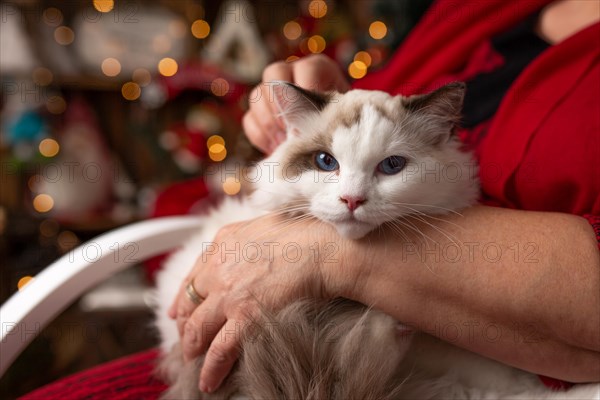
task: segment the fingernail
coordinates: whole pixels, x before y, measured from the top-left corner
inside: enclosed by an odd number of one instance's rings
[[[201,381],[200,382],[199,388],[201,392],[208,393],[212,392],[211,388],[208,387],[205,382]]]

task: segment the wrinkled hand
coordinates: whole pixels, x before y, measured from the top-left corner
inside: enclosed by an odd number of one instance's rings
[[[243,120],[243,128],[250,141],[258,148],[268,154],[272,153],[276,147],[284,141],[286,136],[284,123],[277,116],[278,111],[273,100],[272,89],[268,82],[275,81],[285,81],[293,83],[305,89],[320,91],[326,91],[335,90],[341,92],[345,92],[351,88],[339,66],[332,59],[320,54],[305,57],[299,60],[290,63],[284,62],[277,62],[270,65],[264,70],[261,84],[254,88],[249,97],[249,109],[245,114]]]
[[[328,284],[332,279],[322,271],[326,268],[334,271],[341,263],[340,240],[329,225],[312,220],[291,222],[279,216],[270,215],[253,220],[229,225],[221,229],[212,243],[203,245],[203,253],[182,286],[176,299],[169,312],[170,318],[176,318],[183,345],[184,358],[188,361],[206,352],[206,356],[200,378],[200,390],[210,392],[218,388],[231,369],[237,358],[242,331],[250,325],[252,318],[258,315],[261,309],[276,310],[297,299],[308,297],[332,298],[339,295],[334,285]],[[191,279],[198,294],[205,299],[197,307],[186,295],[184,287]]]

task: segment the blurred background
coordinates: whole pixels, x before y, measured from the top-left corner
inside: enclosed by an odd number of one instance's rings
[[[265,65],[276,60],[291,62],[310,53],[323,53],[337,61],[350,80],[361,79],[369,71],[382,66],[432,0],[226,0],[143,0],[17,0],[1,2],[0,61],[1,98],[0,116],[0,303],[25,285],[47,265],[80,244],[104,232],[132,222],[160,216],[199,213],[223,196],[239,194],[241,185],[233,178],[222,181],[207,179],[207,170],[229,162],[247,162],[261,156],[245,141],[240,124],[250,89],[259,82]],[[147,300],[154,272],[160,265],[160,257],[122,273],[86,294],[45,329],[0,381],[2,397],[11,398],[86,367],[154,346],[157,340],[149,327],[151,316]],[[31,362],[45,374],[31,374]],[[118,254],[119,258],[135,256],[134,246],[129,254]]]

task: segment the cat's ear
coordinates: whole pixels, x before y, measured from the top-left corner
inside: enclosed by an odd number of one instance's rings
[[[301,126],[303,120],[315,113],[321,112],[330,101],[329,95],[303,89],[291,83],[282,81],[276,81],[268,83],[272,89],[273,99],[279,111],[279,115],[288,126],[297,128]]]
[[[435,142],[441,142],[448,139],[455,129],[461,118],[466,85],[462,82],[453,82],[427,94],[417,95],[402,98],[402,104],[406,110],[412,113],[428,116],[422,120],[427,123],[423,128],[432,136],[431,140]]]

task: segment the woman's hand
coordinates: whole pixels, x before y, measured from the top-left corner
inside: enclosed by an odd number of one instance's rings
[[[277,62],[270,65],[263,71],[263,82],[253,89],[249,97],[249,109],[243,117],[243,127],[248,138],[256,147],[268,154],[272,153],[276,147],[284,141],[286,136],[284,123],[277,116],[278,111],[273,100],[272,86],[268,82],[277,81],[285,81],[293,83],[303,88],[318,91],[326,91],[335,90],[341,92],[349,90],[350,86],[339,66],[331,59],[323,55],[318,54],[309,56],[290,63],[284,62]]]
[[[333,284],[332,271],[337,270],[342,263],[342,243],[330,226],[311,219],[292,222],[279,216],[270,215],[253,220],[229,225],[221,229],[213,242],[203,245],[203,254],[184,283],[169,312],[170,318],[176,318],[183,345],[184,358],[188,361],[206,352],[206,356],[200,379],[200,390],[207,392],[214,391],[228,374],[236,360],[242,332],[262,309],[275,310],[280,309],[294,300],[306,297],[317,298],[333,298],[339,295],[338,284]],[[197,293],[205,299],[198,306],[192,302],[185,292],[185,287],[191,279]],[[343,282],[350,282],[351,275],[344,271]],[[328,273],[322,273],[327,267]]]

